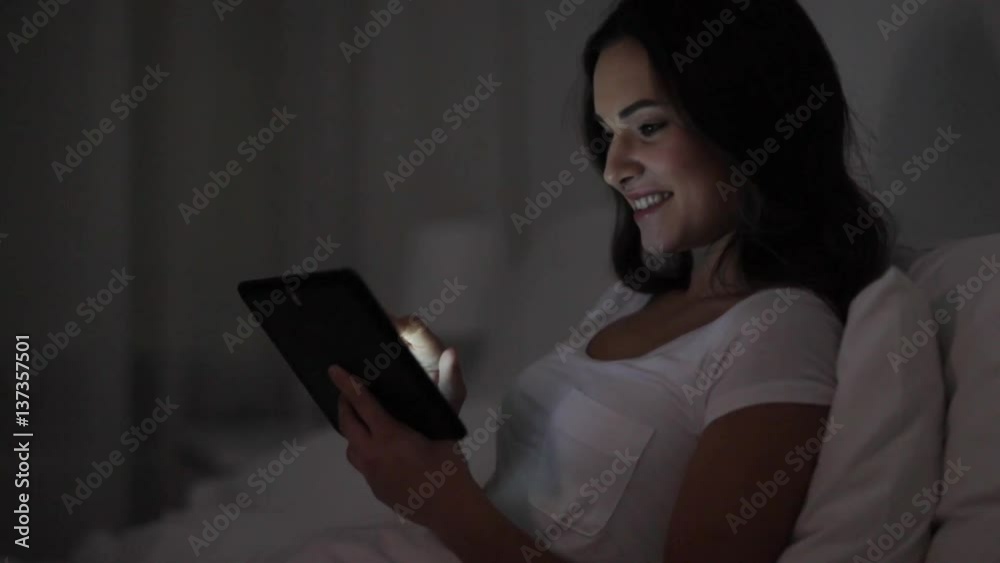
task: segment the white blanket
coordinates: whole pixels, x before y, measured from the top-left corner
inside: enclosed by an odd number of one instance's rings
[[[172,516],[148,526],[132,529],[128,533],[112,537],[104,534],[93,536],[73,557],[70,563],[151,563],[196,561],[200,563],[460,563],[458,559],[440,543],[430,531],[412,523],[401,524],[397,521],[361,527],[337,527],[319,531],[301,531],[307,528],[292,515],[272,514],[245,514],[206,548],[195,554],[189,540],[190,533],[198,525],[190,517]]]
[[[458,559],[449,551],[427,530],[412,524],[349,529],[334,529],[320,534],[306,542],[303,546],[264,558],[253,563],[460,563]]]

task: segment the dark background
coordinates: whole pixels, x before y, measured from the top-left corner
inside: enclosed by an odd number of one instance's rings
[[[259,330],[231,349],[223,338],[247,313],[234,290],[237,282],[309,265],[320,239],[339,245],[318,267],[356,267],[388,309],[402,313],[430,305],[453,278],[469,286],[431,326],[460,349],[472,395],[463,417],[475,428],[521,366],[547,351],[612,279],[606,250],[613,218],[611,199],[595,174],[574,164],[579,47],[607,9],[608,0],[586,0],[554,25],[546,15],[558,2],[402,0],[403,9],[348,62],[342,49],[388,2],[246,1],[220,16],[211,1],[72,0],[16,52],[5,34],[22,32],[23,20],[41,10],[37,1],[5,0],[0,8],[3,138],[0,207],[0,307],[5,345],[13,352],[15,334],[30,334],[33,349],[61,339],[66,346],[31,378],[31,558],[6,540],[0,551],[25,561],[61,558],[96,530],[116,534],[191,506],[206,487],[235,474],[239,482],[254,458],[270,459],[293,437],[315,444],[295,480],[315,487],[317,518],[330,525],[385,516],[345,461],[337,439]],[[905,241],[919,245],[999,230],[1000,196],[995,168],[1000,108],[1000,9],[991,0],[930,0],[886,40],[877,21],[891,18],[893,2],[886,0],[804,1],[837,57],[848,94],[860,117],[875,190],[901,178],[909,188],[893,205]],[[71,516],[60,499],[117,448],[126,459]],[[963,137],[915,183],[904,173],[903,163],[932,144],[939,128],[950,126]],[[405,182],[390,190],[384,175],[440,126],[448,136]],[[115,127],[73,171],[58,179],[51,166],[107,117]],[[234,158],[243,170],[196,215],[184,216],[179,208]],[[180,405],[135,452],[127,452],[120,435],[152,414],[159,398]],[[511,219],[566,169],[573,181],[530,225],[517,228]],[[269,123],[274,107],[297,116],[249,163],[239,144]],[[500,84],[455,130],[443,113],[491,75]],[[169,74],[123,120],[112,106],[156,65]],[[99,294],[122,269],[135,278],[99,313],[77,308]],[[13,373],[3,371],[4,433],[13,432]],[[473,461],[478,475],[489,475],[492,443]],[[11,495],[14,461],[4,462],[4,495]],[[68,322],[78,323],[79,335],[61,337]],[[187,526],[172,541],[184,547]],[[326,512],[322,495],[338,500]]]

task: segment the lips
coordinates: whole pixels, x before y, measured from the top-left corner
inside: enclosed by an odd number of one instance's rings
[[[636,210],[641,210],[669,197],[669,192],[650,192],[643,194],[635,194],[629,197],[630,205]]]
[[[629,196],[629,202],[634,211],[634,218],[638,219],[654,212],[666,203],[672,199],[673,192],[665,191],[659,191],[655,192],[646,192]]]

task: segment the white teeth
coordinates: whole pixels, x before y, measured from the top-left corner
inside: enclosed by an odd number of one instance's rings
[[[664,200],[666,195],[663,193],[657,193],[651,195],[645,196],[636,200],[632,200],[632,207],[636,210],[643,210]]]

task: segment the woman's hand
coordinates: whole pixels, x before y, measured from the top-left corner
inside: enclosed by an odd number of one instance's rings
[[[459,413],[467,396],[467,391],[455,348],[446,348],[437,336],[433,334],[423,321],[414,315],[410,317],[395,317],[394,322],[403,341],[451,405],[456,413]]]
[[[398,516],[435,530],[452,528],[462,516],[463,507],[485,495],[472,476],[461,452],[454,441],[433,441],[400,422],[383,409],[361,380],[335,365],[328,372],[341,393],[338,406],[340,431],[348,441],[347,458],[351,465],[362,474],[377,499],[394,510]]]

